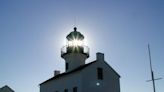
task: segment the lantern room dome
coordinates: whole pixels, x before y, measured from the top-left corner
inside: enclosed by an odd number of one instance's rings
[[[74,31],[67,35],[67,37],[66,37],[68,41],[75,40],[73,39],[82,40],[84,39],[83,33],[82,35],[80,32],[78,32],[76,27],[74,27]]]

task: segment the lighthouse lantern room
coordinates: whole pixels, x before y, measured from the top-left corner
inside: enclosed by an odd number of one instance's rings
[[[78,32],[76,27],[74,27],[74,31],[69,34],[66,36],[67,42],[66,46],[64,46],[61,50],[61,56],[64,60],[65,58],[65,65],[66,71],[69,71],[78,67],[81,65],[84,65],[85,64],[85,60],[89,57],[89,49],[88,47],[84,45],[84,38],[83,34],[82,34],[79,32]]]

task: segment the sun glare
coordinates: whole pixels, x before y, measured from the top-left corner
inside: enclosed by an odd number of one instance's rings
[[[81,40],[73,39],[75,40],[68,41],[68,46],[83,46],[84,44],[85,43]]]

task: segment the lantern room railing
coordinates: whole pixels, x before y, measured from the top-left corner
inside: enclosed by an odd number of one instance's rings
[[[66,45],[67,46],[63,46],[61,49],[61,54],[62,58],[65,54],[72,53],[80,53],[85,54],[88,58],[89,56],[89,47],[84,45],[80,47],[84,50],[81,52],[72,52],[74,51],[70,52],[68,48],[71,48],[70,46]],[[72,48],[76,48],[77,47],[72,47]],[[79,49],[80,49],[80,48],[79,47]]]

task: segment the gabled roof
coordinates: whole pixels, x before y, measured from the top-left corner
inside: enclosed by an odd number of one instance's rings
[[[51,78],[47,80],[40,84],[41,85],[50,81],[56,79],[60,77],[62,77],[66,75],[73,74],[71,73],[77,72],[84,69],[85,68],[90,65],[96,62],[97,61],[92,61],[94,62],[91,62],[87,64],[80,66],[77,68],[71,71],[62,73]]]
[[[0,92],[3,92],[3,90],[7,89],[11,91],[12,92],[13,92],[15,91],[8,86],[7,85],[3,86],[1,89],[0,87]]]
[[[96,62],[98,61],[94,61],[92,62],[91,62],[87,64],[80,66],[75,69],[71,71],[62,73],[51,78],[47,80],[40,84],[41,85],[48,82],[52,80],[54,80],[61,77],[71,74],[75,72],[81,71],[82,70]],[[120,76],[108,63],[104,61],[104,63],[116,74],[119,78]]]

